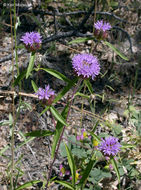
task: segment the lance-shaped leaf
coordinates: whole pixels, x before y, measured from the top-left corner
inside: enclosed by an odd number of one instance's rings
[[[54,132],[46,130],[35,130],[37,131],[33,131],[25,134],[25,136],[36,137],[42,137],[49,136],[54,134]]]
[[[58,102],[68,91],[73,87],[71,86],[74,86],[78,79],[79,78],[76,78],[74,79],[70,82],[69,82],[67,86],[65,86],[61,92],[56,96],[53,102],[54,103]],[[40,116],[46,112],[50,107],[51,106],[47,106],[41,113]]]
[[[55,153],[56,147],[62,133],[63,127],[64,125],[59,121],[58,120],[56,127],[55,135],[54,135],[52,147],[52,152],[51,155],[53,159]],[[67,104],[61,114],[64,119],[68,118],[67,117],[68,112],[69,108],[69,104]]]
[[[53,102],[55,103],[59,101],[72,87],[73,86],[74,86],[78,79],[79,78],[76,78],[74,79],[70,82],[69,82],[67,86],[64,87],[62,91],[58,94]]]
[[[126,56],[119,51],[119,50],[110,43],[106,41],[103,42],[109,47],[118,55],[123,59],[127,61],[129,60]]]
[[[75,186],[76,180],[76,169],[74,161],[74,159],[70,150],[66,144],[65,145],[65,146],[67,154],[68,161],[70,168],[72,176],[72,185]]]
[[[37,93],[38,88],[34,81],[32,80],[31,79],[31,83],[35,93],[36,91]]]
[[[76,39],[69,42],[68,44],[81,43],[83,43],[89,40],[94,40],[96,38],[92,37],[84,37],[82,38],[76,38]]]
[[[91,94],[93,94],[93,89],[91,84],[89,80],[88,79],[84,81],[86,86],[87,86],[88,89]]]
[[[63,115],[59,115],[61,114],[52,106],[50,106],[50,110],[54,117],[63,124],[63,125],[68,126],[68,125],[65,120],[62,116]]]
[[[92,132],[89,131],[89,132],[94,138],[95,139],[99,142],[102,140],[96,135]]]
[[[20,83],[20,81],[22,81],[26,75],[27,70],[25,70],[21,72],[15,80],[13,84],[14,87]]]
[[[55,77],[66,82],[70,82],[72,80],[70,80],[65,76],[61,73],[55,70],[46,68],[40,68],[37,70],[43,70]]]
[[[88,178],[91,171],[94,166],[95,164],[96,166],[97,161],[95,161],[95,153],[94,153],[87,166],[84,172],[80,181],[78,185],[78,187],[82,187],[81,188],[85,187],[86,181],[87,183],[87,178]]]
[[[39,180],[35,180],[35,181],[26,182],[26,183],[22,185],[15,189],[16,190],[20,190],[24,189],[28,187],[32,187],[33,185],[38,183],[42,181]]]
[[[55,180],[55,182],[60,184],[69,189],[74,190],[76,189],[69,183],[68,182]]]
[[[119,184],[120,182],[120,174],[118,169],[117,164],[114,158],[114,157],[110,159],[116,173],[118,180]]]
[[[33,70],[35,57],[35,52],[32,52],[30,58],[29,64],[27,69],[26,78],[26,80],[29,76],[32,70]]]

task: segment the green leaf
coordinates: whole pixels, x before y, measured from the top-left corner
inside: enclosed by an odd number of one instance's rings
[[[118,180],[119,184],[120,182],[120,174],[118,169],[117,164],[114,158],[112,158],[110,159],[113,166],[115,170]]]
[[[13,117],[11,113],[9,115],[9,125],[12,125],[13,123]]]
[[[34,81],[32,80],[31,79],[31,83],[35,93],[36,91],[37,93],[38,88]]]
[[[92,132],[89,131],[89,132],[94,138],[95,139],[99,142],[102,140],[96,135]]]
[[[40,116],[46,112],[50,107],[51,106],[47,106],[40,114]]]
[[[22,143],[18,145],[19,146],[15,148],[15,152],[17,150],[24,145],[33,140],[34,140],[35,137],[31,137],[29,138],[24,140],[24,142],[22,142]]]
[[[120,148],[124,149],[131,148],[135,148],[137,146],[133,144],[122,144],[124,143],[120,144],[123,146]]]
[[[69,82],[67,86],[65,86],[61,92],[56,96],[53,102],[54,103],[58,102],[68,91],[73,87],[71,86],[74,86],[78,79],[79,78],[76,78],[74,79],[70,82]],[[47,111],[50,107],[51,106],[47,106],[41,113],[40,116]]]
[[[52,146],[52,150],[51,155],[53,159],[55,152],[58,141],[62,132],[63,128],[64,125],[59,121],[58,120],[56,127],[56,129],[54,137]],[[67,117],[69,106],[69,104],[67,104],[61,114],[64,119],[68,118]]]
[[[78,148],[74,148],[73,147],[72,152],[73,155],[78,157],[79,158],[86,158],[87,156],[87,154],[85,150],[83,149]]]
[[[92,37],[83,37],[81,38],[76,38],[76,39],[69,42],[68,44],[81,43],[85,42],[89,40],[94,40],[96,38]]]
[[[54,103],[58,102],[72,87],[73,86],[74,86],[77,81],[77,78],[74,79],[68,83],[68,85],[64,87],[62,91],[58,94],[53,102]]]
[[[53,76],[57,78],[66,82],[70,82],[72,80],[69,79],[61,73],[52,69],[44,68],[40,68],[37,70],[43,70],[47,72]]]
[[[109,47],[118,55],[123,59],[127,61],[130,60],[124,55],[116,48],[110,43],[106,41],[103,42]]]
[[[32,70],[33,70],[35,57],[35,52],[32,52],[31,55],[29,63],[27,70],[26,76],[26,80],[28,78]]]
[[[2,155],[9,147],[9,145],[7,145],[7,146],[0,150],[0,156],[2,156]]]
[[[44,130],[35,130],[37,131],[33,131],[25,134],[25,136],[36,137],[40,137],[49,136],[54,134],[55,133],[50,131]]]
[[[84,188],[87,181],[87,177],[88,178],[91,171],[94,166],[95,164],[96,166],[97,161],[95,161],[94,157],[95,159],[95,155],[94,153],[88,164],[85,170],[84,171],[84,172],[80,181],[78,185],[79,187],[80,185],[82,189],[82,186]]]
[[[77,96],[81,96],[81,97],[89,99],[91,97],[89,96],[79,92],[78,92],[74,95]]]
[[[15,80],[13,84],[14,87],[18,85],[20,82],[21,81],[23,80],[26,74],[27,70],[25,70],[21,72]]]
[[[33,180],[35,181],[31,181],[24,184],[15,189],[16,190],[20,190],[24,189],[28,187],[32,187],[33,185],[38,183],[42,181],[38,180]]]
[[[75,190],[75,188],[69,183],[68,182],[55,180],[54,182],[58,183],[64,186],[65,187],[66,187],[72,190]]]
[[[119,135],[122,131],[122,129],[121,125],[115,125],[113,128],[114,131],[116,135]]]
[[[54,117],[63,124],[63,125],[68,126],[68,125],[65,120],[62,116],[63,115],[59,115],[61,114],[52,106],[50,106],[50,110]]]
[[[83,81],[85,82],[85,83],[90,93],[93,94],[93,89],[91,84],[89,80],[88,79]]]
[[[65,146],[67,154],[68,161],[70,168],[72,176],[72,185],[75,186],[76,180],[75,178],[76,174],[76,169],[73,157],[71,152],[67,145],[65,143]]]

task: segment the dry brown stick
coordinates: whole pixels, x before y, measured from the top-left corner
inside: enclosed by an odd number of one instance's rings
[[[0,90],[0,94],[4,94],[6,96],[11,95],[18,96],[19,95],[28,97],[37,98],[38,98],[38,96],[33,94],[23,93],[25,92],[20,92],[16,93],[15,91],[4,91]]]
[[[14,91],[1,91],[0,89],[0,94],[2,94],[6,96],[11,95],[19,96],[18,95],[34,98],[37,98],[38,100],[38,96],[33,94],[30,94],[22,92],[17,93]],[[104,119],[99,116],[98,115],[93,113],[86,110],[83,110],[84,114],[90,115],[92,117],[97,117],[99,120],[104,121]],[[75,109],[76,110],[81,112],[81,110],[77,107],[72,105],[71,108]],[[64,105],[66,105],[66,103],[59,102],[62,103]]]

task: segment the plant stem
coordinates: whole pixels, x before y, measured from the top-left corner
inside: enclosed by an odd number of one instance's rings
[[[14,137],[15,121],[15,108],[14,97],[14,93],[12,96],[12,111],[13,119],[12,128],[11,143],[11,157],[12,155],[11,162],[11,190],[14,190],[14,178],[13,180],[14,174]],[[10,8],[10,15],[11,31],[11,45],[12,61],[12,79],[14,83],[14,52],[13,48],[14,46],[13,37],[12,22],[12,16],[11,5]],[[13,92],[14,91],[14,87],[12,87]],[[10,4],[11,4],[11,0],[10,0]]]
[[[81,123],[80,121],[81,125],[80,127],[82,128],[83,115],[83,111],[84,103],[84,98],[82,96],[82,100],[81,111]],[[83,94],[85,94],[86,88],[86,84],[84,82],[84,87]]]
[[[45,189],[47,190],[49,182],[50,177],[51,177],[53,165],[57,157],[60,145],[63,138],[63,136],[65,129],[65,125],[60,136],[57,147],[55,153],[54,158],[49,168],[49,175],[48,173],[46,188]],[[77,84],[74,89],[73,92],[69,105],[69,109],[67,115],[66,122],[68,118],[70,113],[71,107],[75,93],[77,92],[77,90],[79,87],[82,81],[82,79],[80,78],[77,83]]]

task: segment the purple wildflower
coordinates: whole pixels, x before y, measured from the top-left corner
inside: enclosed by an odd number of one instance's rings
[[[36,50],[40,49],[41,45],[41,37],[39,33],[37,32],[26,32],[25,35],[22,36],[21,41],[23,41],[23,42],[28,50],[32,51],[36,51]]]
[[[76,136],[76,139],[79,141],[84,139],[85,138],[89,138],[90,140],[91,136],[88,136],[86,130],[84,129],[81,130],[81,135]]]
[[[45,95],[44,97],[45,91],[45,90],[41,88],[39,88],[37,92],[34,94],[38,95],[38,98],[41,99],[39,100],[44,99]]]
[[[61,163],[60,168],[60,175],[61,177],[66,175],[70,175],[70,171],[65,169]]]
[[[110,23],[107,22],[107,23],[102,20],[99,20],[101,21],[96,21],[98,22],[94,23],[95,28],[98,30],[100,30],[104,32],[111,29],[112,28],[110,24]]]
[[[78,76],[83,76],[81,77],[87,78],[92,77],[93,80],[97,74],[98,75],[100,71],[100,66],[98,60],[95,56],[94,56],[90,54],[84,53],[82,54],[78,54],[73,57],[72,61],[72,65],[74,69]]]
[[[48,84],[46,87],[45,85],[45,89],[39,88],[37,92],[35,94],[39,96],[37,97],[41,100],[49,100],[53,95],[54,97],[55,93],[52,89],[51,90],[49,85]]]
[[[110,136],[108,137],[106,137],[105,140],[103,138],[98,148],[105,156],[110,157],[108,156],[113,156],[117,155],[117,154],[120,150],[121,145],[120,144],[118,141],[118,138]]]

